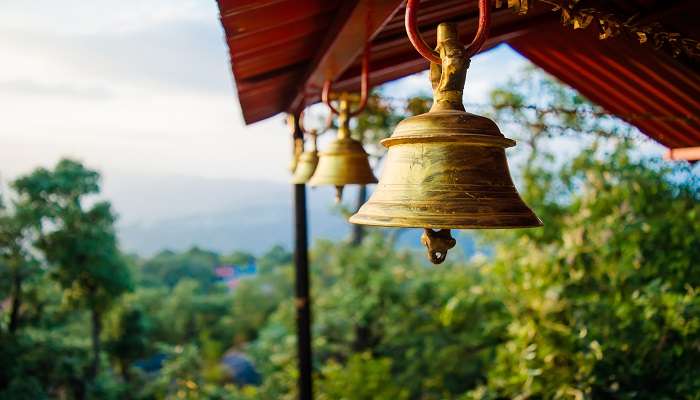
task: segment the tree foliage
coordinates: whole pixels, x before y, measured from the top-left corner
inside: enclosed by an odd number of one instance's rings
[[[453,257],[439,267],[428,266],[421,251],[396,247],[391,231],[373,230],[358,244],[317,241],[311,251],[314,372],[317,399],[697,399],[700,392],[700,270],[700,178],[687,164],[668,164],[640,149],[635,131],[616,120],[599,116],[601,111],[571,90],[532,70],[522,82],[513,82],[493,92],[491,112],[508,134],[523,144],[510,156],[521,194],[546,224],[543,229],[478,232],[480,255],[468,259]],[[117,399],[296,399],[297,368],[292,256],[280,246],[258,256],[240,250],[223,256],[197,247],[183,252],[164,251],[150,258],[119,254],[110,204],[97,201],[100,175],[75,161],[63,160],[52,169],[40,169],[14,182],[15,196],[0,212],[0,291],[7,305],[19,293],[18,324],[10,330],[12,307],[3,308],[0,339],[0,399],[82,398]],[[420,97],[399,105],[396,99],[374,98],[357,124],[374,155],[381,156],[377,144],[403,116],[424,111],[429,102]],[[260,386],[244,385],[222,359],[230,353],[246,355],[263,376]],[[222,264],[250,265],[257,265],[257,274],[226,284],[213,272]],[[19,275],[22,287],[16,291],[10,283]]]
[[[700,196],[698,180],[682,168],[672,169],[657,161],[631,158],[627,144],[623,144],[607,152],[594,147],[584,151],[567,165],[551,185],[563,188],[561,194],[548,205],[544,200],[536,208],[554,234],[536,235],[517,233],[489,236],[497,244],[492,275],[513,318],[508,328],[512,338],[497,354],[495,368],[490,371],[487,387],[493,396],[601,398],[684,398],[700,391],[700,380],[689,371],[700,369],[700,302],[696,296],[700,280],[695,261],[700,254]]]

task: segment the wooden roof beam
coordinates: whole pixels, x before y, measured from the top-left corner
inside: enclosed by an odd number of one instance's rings
[[[356,0],[344,2],[327,34],[325,42],[321,43],[319,50],[313,59],[305,76],[295,93],[291,94],[287,108],[288,112],[299,112],[305,107],[303,91],[307,88],[318,88],[319,92],[326,79],[336,80],[362,54],[367,34],[370,42],[391,19],[398,10],[402,7],[404,0]]]

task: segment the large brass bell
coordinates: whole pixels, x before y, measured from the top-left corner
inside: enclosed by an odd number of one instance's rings
[[[319,159],[317,149],[317,131],[309,131],[309,135],[311,139],[311,149],[302,153],[298,158],[292,179],[292,183],[297,184],[302,184],[307,183],[314,173],[316,169]]]
[[[464,48],[458,39],[456,24],[441,24],[438,28],[438,47],[442,64],[431,63],[431,81],[434,93],[434,102],[429,112],[406,119],[399,123],[390,138],[384,139],[381,143],[388,148],[387,158],[378,186],[368,201],[350,218],[350,222],[357,224],[393,227],[414,227],[425,228],[421,241],[427,246],[429,258],[435,264],[443,262],[449,249],[456,245],[449,229],[516,228],[541,226],[542,222],[521,199],[510,177],[504,149],[515,145],[514,141],[504,137],[494,122],[487,118],[465,112],[462,99],[469,59],[464,56]]]
[[[319,153],[319,159],[317,168],[308,183],[311,187],[322,185],[331,185],[336,187],[336,202],[341,201],[342,191],[345,185],[352,184],[366,185],[377,182],[369,163],[368,155],[363,148],[361,142],[351,137],[349,126],[349,108],[347,99],[341,98],[338,120],[339,126],[337,136],[325,149]]]

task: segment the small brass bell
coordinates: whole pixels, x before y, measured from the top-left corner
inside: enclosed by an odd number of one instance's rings
[[[521,199],[510,177],[504,149],[515,145],[514,141],[504,137],[494,122],[487,118],[465,112],[462,99],[469,59],[464,56],[464,48],[458,40],[456,24],[440,24],[438,28],[438,48],[443,64],[431,63],[431,80],[434,92],[434,102],[429,112],[406,119],[399,123],[390,138],[384,139],[381,143],[388,148],[387,158],[378,186],[368,201],[350,218],[350,222],[357,224],[393,227],[417,227],[425,229],[421,240],[427,247],[430,260],[437,265],[444,261],[448,250],[456,245],[449,229],[517,228],[542,226],[542,222]]]
[[[317,149],[317,135],[316,131],[310,131],[309,135],[311,138],[311,149],[302,153],[299,157],[292,179],[292,183],[297,184],[303,184],[308,182],[316,169],[319,159]]]
[[[292,159],[290,162],[289,167],[289,171],[293,174],[295,174],[299,161],[300,155],[299,153],[295,151],[293,154]]]
[[[331,185],[336,187],[336,202],[340,202],[344,186],[350,184],[366,185],[377,182],[369,163],[368,155],[363,148],[361,142],[350,137],[349,120],[349,108],[347,99],[341,99],[338,121],[339,125],[337,138],[332,141],[325,150],[319,153],[319,159],[317,168],[308,183],[311,187],[322,185]]]

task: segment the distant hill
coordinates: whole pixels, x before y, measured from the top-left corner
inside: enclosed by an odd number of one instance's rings
[[[290,185],[276,182],[254,182],[235,180],[195,178],[191,177],[157,177],[108,175],[104,183],[104,194],[113,204],[120,216],[118,228],[121,245],[124,250],[148,256],[164,249],[184,250],[196,245],[202,248],[223,252],[239,249],[259,254],[278,244],[290,249],[292,244],[292,194]],[[310,239],[324,238],[337,240],[349,237],[349,225],[334,208],[333,200],[334,192],[331,188],[307,189]],[[409,230],[400,236],[401,246],[420,248],[420,230]],[[351,187],[345,191],[344,199],[348,204],[356,202],[356,190]],[[468,240],[460,240],[468,254],[472,254],[472,247]]]
[[[255,252],[262,252],[277,244],[290,248],[292,240],[292,199],[291,186],[283,183],[269,182],[255,182],[184,177],[151,178],[135,176],[116,176],[104,181],[104,194],[112,202],[120,216],[118,227],[121,244],[125,250],[148,255],[164,249],[183,250],[195,245],[217,251],[228,251],[239,249]],[[341,239],[349,234],[348,225],[333,208],[333,192],[328,188],[308,189],[308,208],[310,220],[310,238]],[[352,199],[355,195],[354,190],[348,190],[347,199]]]

